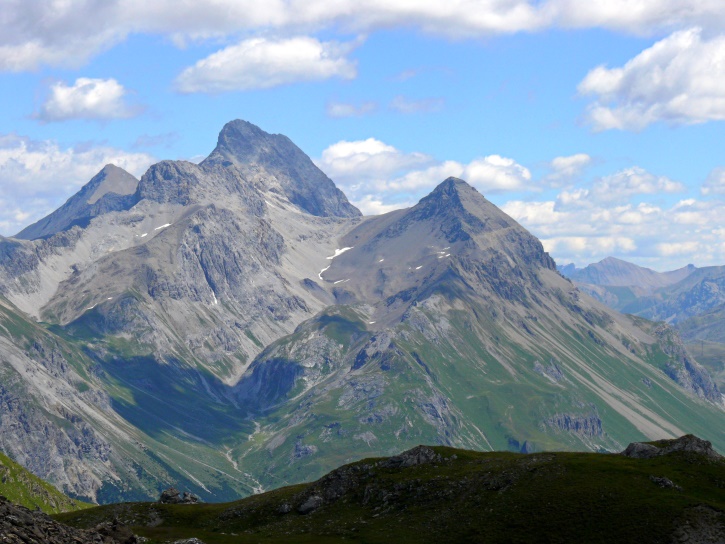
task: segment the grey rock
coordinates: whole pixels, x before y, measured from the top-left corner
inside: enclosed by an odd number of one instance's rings
[[[196,504],[201,501],[198,496],[192,493],[185,491],[182,493],[174,487],[170,487],[162,492],[158,501],[161,504]]]
[[[659,441],[653,444],[645,443],[631,443],[621,454],[633,458],[642,458],[646,459],[678,452],[685,452],[698,454],[712,460],[722,460],[724,457],[714,450],[711,442],[699,438],[693,435],[689,434],[676,439]]]
[[[621,454],[629,457],[641,459],[647,459],[655,457],[661,454],[660,448],[648,443],[630,443],[626,449]]]
[[[602,421],[595,409],[592,413],[588,414],[562,413],[556,414],[545,421],[546,425],[550,427],[582,436],[587,437],[597,437],[603,435]]]
[[[116,521],[103,523],[90,530],[85,530],[69,527],[55,521],[47,515],[40,512],[33,512],[21,506],[14,505],[4,497],[0,497],[0,542],[14,543],[18,542],[52,544],[135,544],[140,541],[129,529]]]
[[[667,489],[674,489],[678,491],[682,491],[681,487],[673,482],[669,479],[665,477],[650,476],[650,480],[656,485],[662,488]]]
[[[427,446],[420,445],[396,456],[391,457],[384,461],[380,462],[379,466],[386,468],[404,468],[442,461],[442,456]]]
[[[300,514],[305,515],[315,511],[322,506],[324,501],[322,497],[318,495],[311,495],[296,509]]]
[[[717,385],[706,369],[695,360],[691,356],[687,351],[678,333],[670,326],[664,323],[655,329],[654,334],[660,339],[663,350],[670,358],[666,364],[664,370],[667,375],[685,389],[697,396],[717,404],[723,404],[723,397]]]

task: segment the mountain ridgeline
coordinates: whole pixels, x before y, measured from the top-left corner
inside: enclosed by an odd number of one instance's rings
[[[208,501],[225,500],[317,477],[340,464],[371,456],[391,455],[421,443],[482,450],[536,451],[558,449],[617,451],[633,440],[662,439],[695,432],[725,450],[723,398],[716,384],[668,325],[618,313],[585,294],[560,274],[539,241],[463,180],[447,178],[414,207],[365,218],[303,152],[284,136],[268,134],[250,123],[235,120],[222,128],[216,149],[201,164],[166,160],[152,166],[138,181],[109,166],[60,209],[14,237],[0,239],[0,401],[0,447],[25,466],[71,495],[98,502],[153,499],[169,485],[187,489]]]

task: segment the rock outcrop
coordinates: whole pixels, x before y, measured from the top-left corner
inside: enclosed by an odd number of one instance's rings
[[[29,543],[56,544],[136,544],[138,540],[131,530],[115,521],[103,523],[90,530],[76,529],[57,522],[42,512],[33,512],[24,507],[15,505],[0,495],[0,542],[11,544]]]
[[[161,504],[196,504],[201,501],[198,496],[192,493],[185,491],[182,493],[174,487],[170,487],[162,492],[158,502]]]
[[[679,452],[686,452],[698,454],[713,460],[722,460],[723,456],[713,449],[711,442],[699,438],[691,434],[689,434],[673,440],[664,440],[648,443],[637,442],[631,443],[628,446],[621,454],[625,456],[633,458],[646,459]]]

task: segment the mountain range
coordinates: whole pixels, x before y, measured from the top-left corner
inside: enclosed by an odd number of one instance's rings
[[[18,462],[72,496],[100,503],[154,498],[169,485],[187,489],[210,501],[226,500],[316,477],[343,463],[370,456],[391,455],[420,443],[484,450],[535,451],[557,449],[619,451],[630,441],[669,438],[692,432],[725,449],[723,397],[717,385],[668,324],[621,313],[592,298],[561,274],[538,240],[463,180],[448,177],[414,207],[365,218],[323,172],[285,136],[268,134],[250,123],[233,120],[221,130],[216,148],[201,164],[166,160],[151,166],[140,179],[109,165],[58,210],[11,238],[0,238],[0,447]]]

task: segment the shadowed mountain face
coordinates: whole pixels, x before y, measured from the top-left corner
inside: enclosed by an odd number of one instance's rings
[[[153,497],[170,484],[190,490],[209,502],[317,476],[348,459],[395,452],[422,442],[481,449],[619,449],[633,439],[659,438],[694,432],[724,446],[722,398],[717,387],[668,327],[616,313],[586,296],[555,271],[555,265],[538,240],[461,179],[449,178],[412,208],[364,219],[325,175],[285,136],[271,135],[244,121],[226,124],[214,152],[200,164],[166,160],[149,168],[123,206],[38,240],[0,239],[0,293],[7,298],[0,338],[9,348],[0,368],[15,385],[0,395],[0,401],[19,408],[0,417],[1,446],[17,457],[24,451],[29,468],[69,491],[99,501]],[[55,372],[54,388],[35,376]],[[14,432],[31,415],[27,433]],[[35,343],[42,363],[27,354]],[[44,438],[30,432],[38,426],[48,430]],[[38,452],[49,441],[64,446]]]

